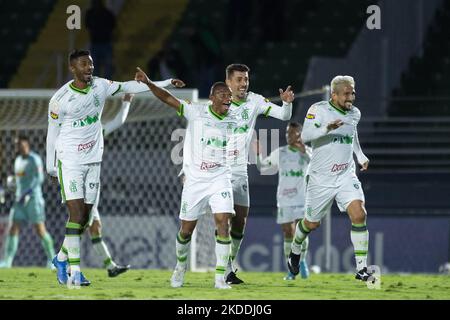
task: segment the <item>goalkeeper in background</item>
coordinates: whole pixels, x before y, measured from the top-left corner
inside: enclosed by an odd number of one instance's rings
[[[312,152],[310,148],[305,146],[300,138],[302,127],[298,122],[290,122],[287,127],[286,132],[286,138],[288,145],[277,148],[267,157],[263,159],[259,151],[259,144],[256,145],[257,165],[262,174],[275,174],[278,170],[277,207],[277,217],[276,222],[281,225],[284,238],[284,253],[287,262],[291,248],[291,244],[295,234],[296,225],[300,219],[304,218],[305,192],[306,185],[305,176]],[[309,274],[306,258],[309,243],[309,239],[307,236],[302,243],[301,248],[301,253],[300,270],[302,278],[308,278]],[[296,276],[289,271],[283,280],[294,280]]]
[[[14,168],[15,180],[8,179],[8,188],[13,189],[15,184],[15,200],[10,212],[9,229],[4,248],[4,259],[0,263],[0,268],[11,268],[15,256],[18,248],[20,227],[23,222],[29,222],[33,224],[38,235],[47,257],[47,267],[52,268],[52,259],[55,254],[54,249],[53,241],[45,226],[45,204],[42,192],[42,185],[44,181],[43,164],[41,157],[31,149],[28,137],[20,134],[15,141],[18,154],[14,163]]]

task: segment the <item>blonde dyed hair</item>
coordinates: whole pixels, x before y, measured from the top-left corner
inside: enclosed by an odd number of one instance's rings
[[[355,82],[353,77],[347,75],[343,76],[344,75],[338,75],[333,78],[331,82],[331,93],[337,93],[338,87],[340,87],[344,85],[350,85],[354,87],[355,87]]]

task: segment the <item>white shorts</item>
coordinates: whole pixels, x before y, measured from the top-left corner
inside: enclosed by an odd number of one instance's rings
[[[96,199],[94,204],[90,213],[88,227],[92,226],[94,220],[99,221],[101,221],[98,209],[98,205],[99,203],[101,186],[99,186]]]
[[[277,211],[277,216],[276,223],[278,224],[282,224],[294,222],[294,221],[302,219],[304,216],[304,206],[288,206],[284,207],[279,207]]]
[[[73,167],[67,167],[60,161],[58,161],[58,178],[61,188],[61,194],[63,203],[69,200],[80,199],[84,199],[84,202],[88,204],[94,204],[96,200],[100,183],[100,177],[101,163],[96,163],[80,165]]]
[[[359,180],[355,174],[349,174],[345,177],[342,177],[340,185],[337,187],[331,187],[318,185],[317,180],[313,175],[307,176],[307,181],[305,206],[306,210],[305,215],[306,219],[311,222],[318,222],[329,212],[330,212],[333,200],[336,200],[338,207],[341,212],[345,212],[348,206],[352,201],[357,200],[365,201],[365,199],[361,184]]]
[[[190,184],[186,183],[183,187],[180,212],[179,217],[181,220],[192,221],[198,220],[200,216],[208,212],[215,213],[228,213],[235,214],[233,202],[233,194],[230,180],[224,179],[218,181],[202,183],[197,182]]]
[[[246,177],[236,177],[231,180],[233,192],[233,196],[234,204],[237,205],[245,207],[249,207],[250,205],[249,193],[248,184],[248,178]]]

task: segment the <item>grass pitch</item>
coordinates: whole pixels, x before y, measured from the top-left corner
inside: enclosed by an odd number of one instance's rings
[[[55,273],[47,269],[41,268],[14,268],[10,269],[0,269],[0,300],[101,300],[118,299],[145,300],[149,299],[180,300],[191,300],[202,299],[223,300],[228,299],[239,300],[367,300],[446,299],[450,299],[450,277],[443,275],[426,275],[422,274],[406,275],[389,274],[381,276],[381,289],[368,289],[366,284],[355,280],[353,274],[312,274],[309,279],[304,280],[299,277],[294,281],[283,281],[283,273],[240,272],[239,276],[244,280],[246,284],[236,285],[230,290],[218,290],[213,288],[214,273],[187,273],[184,287],[176,289],[170,287],[169,281],[171,274],[171,270],[131,270],[115,278],[108,278],[106,271],[102,269],[82,269],[85,276],[92,281],[92,286],[76,289],[70,289],[57,283]]]

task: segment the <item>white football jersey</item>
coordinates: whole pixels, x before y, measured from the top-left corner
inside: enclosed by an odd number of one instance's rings
[[[73,165],[94,163],[102,161],[103,147],[103,137],[101,119],[103,109],[106,98],[122,91],[129,92],[140,92],[149,90],[145,84],[134,81],[124,82],[117,82],[97,77],[93,77],[91,84],[85,89],[81,90],[73,86],[73,80],[65,84],[54,94],[49,103],[49,109],[48,113],[49,125],[55,126],[59,126],[59,132],[56,138],[55,144],[56,158],[60,160],[69,166]],[[56,163],[55,155],[47,154],[48,170],[52,171],[51,165]],[[48,152],[51,152],[51,148],[48,148]]]
[[[184,116],[188,121],[183,148],[183,171],[186,176],[186,183],[203,182],[211,182],[215,179],[231,179],[231,167],[228,158],[228,150],[231,137],[237,126],[237,120],[231,115],[222,116],[214,112],[209,103],[189,103],[185,101],[181,101],[182,105],[179,112],[179,116]]]
[[[338,184],[339,177],[349,173],[355,173],[355,164],[353,158],[353,151],[358,150],[360,151],[356,153],[360,164],[368,160],[360,150],[357,131],[357,126],[360,120],[361,114],[358,108],[354,106],[348,111],[342,110],[334,106],[328,101],[322,101],[315,104],[310,107],[305,118],[301,137],[304,143],[310,142],[313,150],[312,156],[308,170],[308,174],[315,174],[323,177],[322,185],[334,186]],[[342,120],[345,123],[337,129],[327,132],[327,125],[338,119]]]
[[[277,207],[302,206],[305,204],[305,178],[308,165],[310,161],[310,157],[307,149],[305,153],[303,153],[299,150],[287,145],[275,149],[269,156],[264,159],[259,159],[258,167],[263,172],[271,169],[278,170]]]
[[[259,115],[270,116],[280,119],[286,116],[286,120],[290,119],[292,111],[292,104],[283,103],[281,107],[272,103],[267,99],[260,95],[249,91],[245,101],[237,102],[233,101],[229,112],[238,119],[238,126],[236,130],[235,143],[232,144],[238,146],[234,151],[235,159],[231,162],[233,177],[247,177],[247,169],[250,146],[257,118]],[[233,153],[232,149],[229,154]]]

